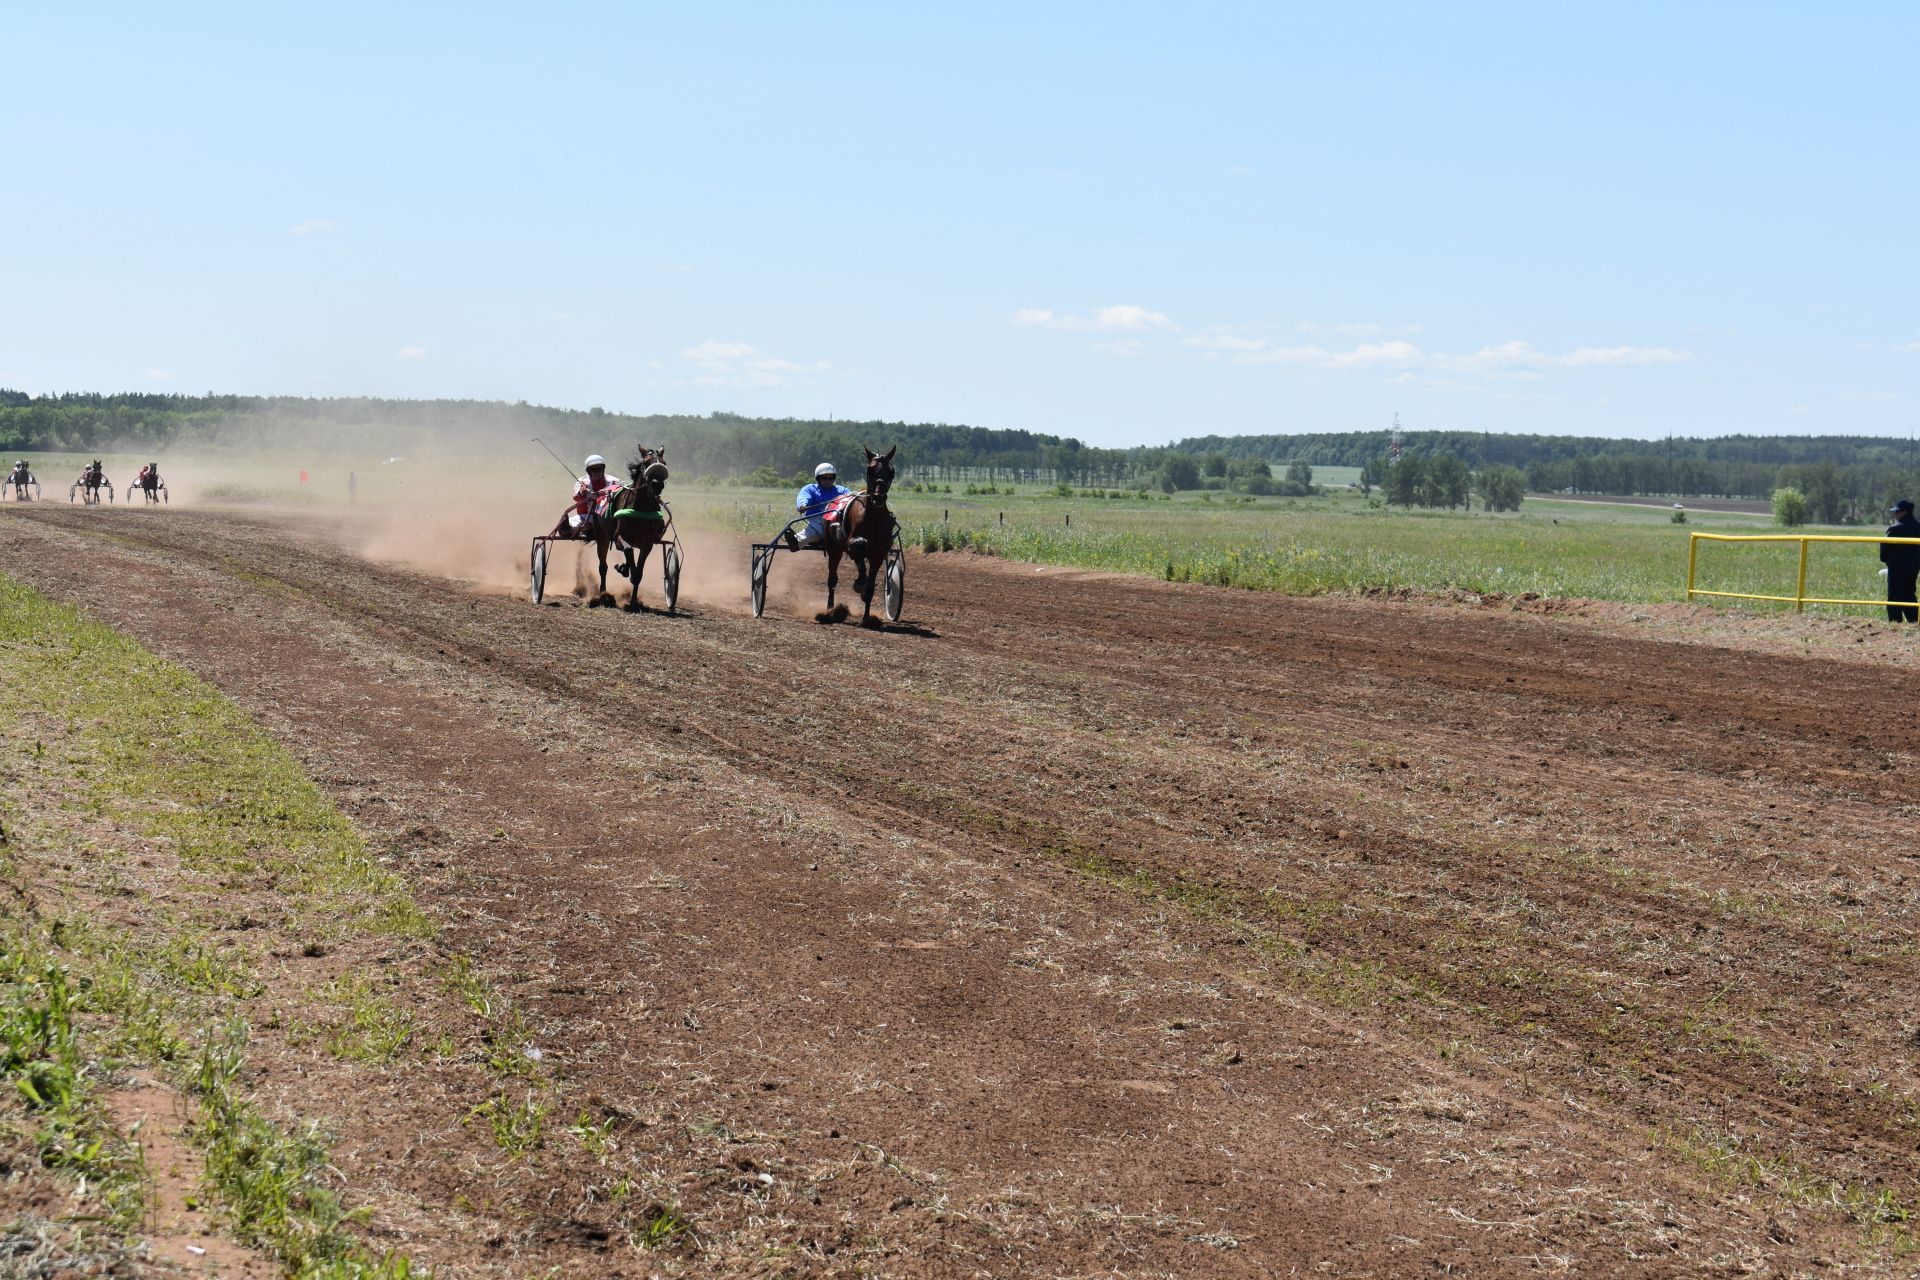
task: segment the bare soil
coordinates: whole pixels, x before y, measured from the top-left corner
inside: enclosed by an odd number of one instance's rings
[[[607,1238],[608,1195],[589,1162],[556,1149],[516,1165],[483,1157],[454,1085],[395,1063],[372,1084],[341,1071],[262,1069],[262,1092],[334,1123],[343,1180],[369,1209],[371,1235],[448,1273],[1058,1275],[1907,1273],[1904,1214],[1920,1204],[1914,989],[1916,635],[1880,625],[1533,600],[1289,599],[951,556],[910,558],[902,627],[817,626],[802,606],[757,622],[745,616],[745,549],[714,537],[693,550],[709,570],[738,561],[738,596],[690,591],[678,617],[548,604],[355,557],[353,531],[263,515],[43,508],[0,515],[6,571],[90,611],[220,686],[287,742],[443,925],[443,945],[473,957],[529,1014],[544,1063],[591,1114],[612,1117],[695,1230],[654,1252]]]

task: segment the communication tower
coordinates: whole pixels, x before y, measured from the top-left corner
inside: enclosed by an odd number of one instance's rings
[[[1390,466],[1398,462],[1401,456],[1404,441],[1404,437],[1397,411],[1394,416],[1390,443],[1389,460]]]

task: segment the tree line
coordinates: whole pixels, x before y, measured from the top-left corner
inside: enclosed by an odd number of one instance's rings
[[[492,457],[540,437],[564,453],[624,450],[637,442],[666,447],[679,474],[742,478],[758,472],[789,479],[827,458],[852,471],[862,444],[900,446],[905,478],[948,483],[978,481],[1162,490],[1220,488],[1256,493],[1310,493],[1312,466],[1362,467],[1365,486],[1386,485],[1389,432],[1192,436],[1165,446],[1101,448],[1049,433],[937,423],[766,418],[720,412],[703,415],[633,415],[496,401],[74,393],[40,396],[0,388],[0,452],[282,447],[294,439],[318,449],[404,447],[402,437],[426,432],[442,454],[465,448]],[[1451,458],[1467,470],[1473,492],[1505,502],[1515,473],[1524,490],[1640,496],[1766,498],[1777,488],[1794,487],[1807,496],[1810,519],[1827,523],[1874,522],[1890,497],[1920,492],[1920,464],[1911,441],[1869,437],[1729,437],[1659,441],[1449,431],[1407,433],[1401,465],[1414,464],[1386,498],[1433,505],[1463,504]]]
[[[1822,523],[1876,523],[1889,498],[1920,490],[1920,451],[1912,440],[1880,437],[1747,436],[1645,440],[1449,431],[1405,433],[1402,460],[1453,456],[1466,461],[1478,473],[1501,465],[1521,471],[1527,491],[1677,498],[1702,497],[1765,500],[1781,487],[1796,488],[1808,498],[1809,518]],[[1218,450],[1227,456],[1297,457],[1318,465],[1383,466],[1392,440],[1389,431],[1193,437],[1176,442],[1176,450]]]

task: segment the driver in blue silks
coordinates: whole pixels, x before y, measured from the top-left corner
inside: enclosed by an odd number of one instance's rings
[[[845,501],[853,496],[853,491],[837,483],[837,470],[833,464],[824,462],[815,467],[814,482],[799,490],[795,503],[796,510],[807,520],[804,529],[797,539],[790,529],[785,535],[790,549],[818,544],[824,538],[826,524],[830,516],[837,516]]]

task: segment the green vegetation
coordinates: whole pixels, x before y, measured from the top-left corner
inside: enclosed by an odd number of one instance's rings
[[[481,1118],[488,1122],[496,1145],[512,1159],[521,1158],[543,1143],[543,1123],[549,1107],[530,1088],[518,1102],[504,1087],[496,1095],[474,1108],[467,1118],[467,1124]]]
[[[1634,496],[1764,498],[1781,485],[1797,486],[1808,496],[1812,517],[1823,522],[1872,522],[1896,492],[1920,487],[1920,456],[1911,440],[1866,436],[1745,436],[1648,440],[1453,431],[1409,431],[1404,438],[1405,457],[1426,458],[1449,455],[1469,461],[1477,471],[1501,464],[1522,470],[1529,490]],[[1194,437],[1175,442],[1172,449],[1198,454],[1218,452],[1230,458],[1298,458],[1320,467],[1332,464],[1367,467],[1385,459],[1391,432],[1379,431]]]
[[[1696,1128],[1662,1127],[1650,1133],[1654,1146],[1691,1164],[1716,1181],[1742,1192],[1762,1191],[1786,1206],[1832,1209],[1859,1228],[1867,1245],[1885,1247],[1898,1257],[1908,1257],[1917,1249],[1912,1227],[1917,1206],[1895,1189],[1841,1181],[1760,1148],[1758,1140]]]
[[[1805,495],[1795,488],[1789,486],[1776,489],[1771,496],[1771,505],[1775,522],[1786,527],[1797,527],[1807,523],[1808,503]]]
[[[1309,499],[1239,498],[1230,504],[1193,493],[1117,502],[1094,495],[1062,498],[1049,489],[1023,489],[1017,496],[967,500],[896,490],[895,506],[909,547],[920,552],[964,551],[1035,563],[1151,576],[1167,580],[1306,595],[1375,591],[1472,592],[1480,595],[1566,597],[1646,603],[1684,600],[1689,536],[1692,531],[1742,534],[1773,533],[1766,516],[1556,499],[1531,499],[1522,514],[1388,508],[1383,495],[1336,488]],[[1721,590],[1792,595],[1797,566],[1797,545],[1704,543],[1699,548],[1697,586]],[[1872,546],[1815,545],[1809,558],[1809,595],[1872,600],[1885,592]],[[762,536],[785,521],[785,507],[741,491],[701,490],[678,499],[680,517],[716,521],[741,534]]]
[[[58,913],[54,888],[11,855],[0,859],[0,876],[17,890],[34,877],[34,894],[14,897],[0,963],[0,1066],[34,1119],[42,1168],[75,1183],[83,1203],[101,1203],[100,1223],[128,1239],[138,1230],[138,1148],[110,1131],[97,1099],[103,1086],[136,1066],[157,1072],[195,1105],[186,1135],[201,1152],[207,1183],[236,1238],[276,1256],[294,1277],[401,1280],[412,1272],[406,1259],[369,1253],[355,1238],[317,1125],[283,1127],[242,1093],[251,1002],[263,991],[242,948],[214,945],[206,932],[228,892],[274,885],[293,906],[286,927],[309,939],[358,932],[424,936],[431,931],[398,880],[379,868],[357,837],[288,755],[206,685],[109,630],[0,576],[0,721],[8,725],[9,759],[23,783],[64,789],[81,823],[36,830],[35,844],[60,860],[112,858],[86,835],[92,829],[127,831],[178,858],[171,900],[148,904],[138,924],[118,925],[91,912]],[[43,705],[49,687],[62,692],[56,708]]]
[[[0,1133],[19,1138],[28,1155],[68,1184],[85,1217],[68,1250],[82,1256],[94,1253],[94,1235],[107,1254],[115,1254],[137,1225],[142,1211],[143,1171],[139,1148],[112,1129],[100,1096],[112,1063],[83,1039],[77,1014],[84,1015],[88,1003],[44,934],[25,922],[12,922],[0,936],[0,1083],[25,1113],[15,1122],[0,1108]],[[0,1137],[0,1160],[6,1160],[11,1143]],[[13,1233],[0,1229],[0,1240]]]

